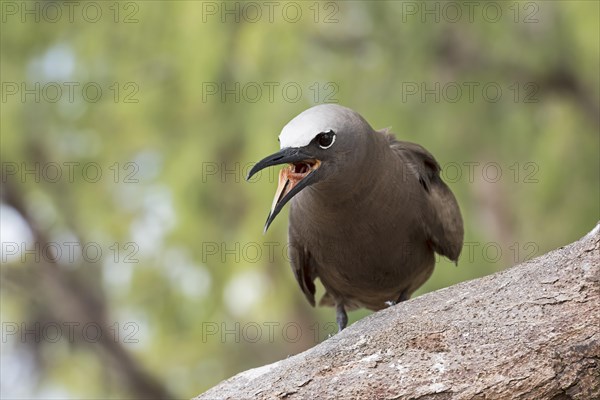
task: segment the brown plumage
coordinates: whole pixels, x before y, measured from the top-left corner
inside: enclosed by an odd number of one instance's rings
[[[281,172],[280,186],[266,227],[285,203],[290,199],[289,234],[291,267],[301,289],[309,302],[315,306],[315,279],[319,278],[326,290],[319,305],[336,306],[338,324],[341,331],[347,324],[346,311],[362,307],[377,311],[391,304],[408,299],[431,275],[435,264],[434,251],[456,262],[460,254],[463,240],[463,224],[458,205],[451,191],[441,179],[439,165],[432,155],[420,145],[397,140],[386,131],[376,131],[358,114],[349,109],[335,105],[321,105],[305,111],[287,125],[280,136],[283,148],[278,158],[272,156],[257,164],[251,173],[270,165],[288,162],[292,165]]]

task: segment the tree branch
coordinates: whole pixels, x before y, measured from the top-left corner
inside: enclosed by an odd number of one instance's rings
[[[307,351],[276,363],[243,372],[209,390],[196,399],[269,399],[278,398],[301,399],[327,398],[396,399],[469,399],[505,398],[522,399],[582,399],[600,398],[600,320],[598,309],[600,302],[600,224],[595,229],[579,241],[499,273],[430,293],[373,314],[355,323],[342,332]]]

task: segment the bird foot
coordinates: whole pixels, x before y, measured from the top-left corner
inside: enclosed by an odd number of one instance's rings
[[[336,305],[336,319],[338,327],[338,333],[342,331],[347,325],[348,319],[344,306],[341,302]]]

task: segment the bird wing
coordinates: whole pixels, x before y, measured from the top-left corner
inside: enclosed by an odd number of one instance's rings
[[[425,192],[425,196],[428,201],[423,210],[421,217],[423,227],[434,250],[438,253],[447,257],[456,263],[462,248],[464,235],[462,218],[458,204],[452,192],[440,177],[440,166],[432,155],[423,147],[414,143],[396,140],[392,134],[386,134],[391,150],[403,159],[408,168],[408,172],[413,174],[418,180]]]
[[[294,226],[298,226],[292,222],[293,213],[290,214],[289,235],[289,250],[290,264],[295,277],[301,289],[309,303],[314,307],[315,305],[315,286],[314,281],[316,277],[316,271],[314,265],[314,260],[311,255]]]

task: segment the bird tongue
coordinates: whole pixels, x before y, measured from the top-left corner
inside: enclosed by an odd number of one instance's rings
[[[298,174],[293,173],[293,166],[286,166],[280,171],[278,181],[278,186],[272,204],[271,211],[272,213],[277,204],[303,177]]]
[[[312,160],[301,163],[291,164],[281,169],[278,180],[278,186],[272,203],[271,212],[272,213],[277,205],[295,186],[312,172],[320,167],[320,161],[316,160]]]

